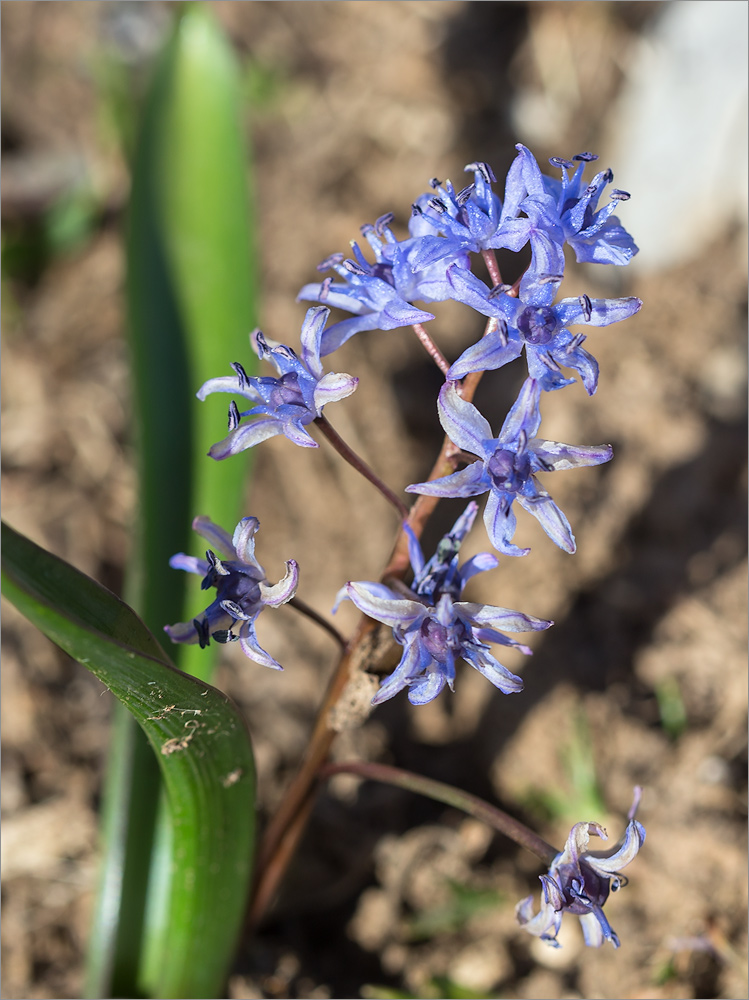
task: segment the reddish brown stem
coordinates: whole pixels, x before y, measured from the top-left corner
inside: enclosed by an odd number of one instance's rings
[[[377,626],[370,618],[362,617],[354,635],[345,649],[331,680],[320,710],[304,757],[262,839],[256,865],[257,877],[248,917],[249,927],[256,927],[270,904],[301,836],[312,805],[319,770],[325,762],[337,734],[330,724],[330,714],[348,683],[352,659],[363,642]],[[408,535],[400,529],[391,557],[381,578],[391,576],[402,578],[409,568]],[[407,521],[418,538],[440,498],[420,495],[408,513]],[[453,471],[453,458],[460,452],[446,436],[440,452],[428,479],[436,479]],[[470,402],[482,376],[480,372],[466,376],[460,389],[462,397]]]
[[[427,352],[446,377],[450,366],[422,324],[416,323],[412,326],[418,338]]]
[[[485,263],[491,279],[493,286],[497,286],[502,284],[502,279],[495,253],[493,249],[485,249],[481,251],[482,257]]]
[[[355,469],[377,488],[380,493],[394,506],[398,513],[401,521],[407,517],[409,512],[407,507],[397,496],[355,452],[351,449],[330,424],[325,416],[321,415],[314,421],[338,453]]]
[[[382,764],[366,762],[326,764],[319,772],[319,779],[324,780],[341,773],[347,773],[363,778],[393,785],[433,799],[458,809],[482,821],[529,851],[550,865],[559,852],[529,828],[502,810],[463,790],[412,772]]]

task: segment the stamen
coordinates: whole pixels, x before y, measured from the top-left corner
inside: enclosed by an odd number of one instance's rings
[[[241,418],[236,402],[232,400],[229,407],[228,418],[228,430],[231,431],[237,428],[239,425]]]
[[[463,207],[473,194],[475,189],[475,185],[471,184],[462,189],[456,196],[455,199],[459,207]]]
[[[327,276],[321,284],[319,293],[317,298],[323,303],[328,297],[333,280],[331,276]]]
[[[244,620],[248,617],[239,605],[229,599],[221,601],[220,607],[237,620]]]
[[[229,365],[237,375],[240,389],[246,389],[250,386],[250,382],[246,372],[242,365],[238,362],[233,362]],[[258,330],[257,337],[259,343],[262,335]]]
[[[512,285],[501,283],[492,287],[487,296],[488,299],[491,300],[496,298],[503,293],[507,293],[512,289]]]
[[[630,193],[623,190],[617,189],[613,189],[610,194],[610,199],[613,200],[625,201],[630,199],[631,196]]]
[[[344,254],[339,252],[330,255],[318,264],[316,269],[319,271],[326,271],[341,263],[344,259]]]
[[[592,304],[588,294],[582,294],[578,299],[585,318],[586,322],[590,322],[592,314]]]
[[[577,333],[566,347],[565,353],[569,355],[580,347],[588,337],[582,333]]]
[[[241,638],[229,629],[227,630],[218,630],[212,633],[212,638],[217,642],[221,644],[225,644],[237,641]]]
[[[498,335],[500,342],[503,347],[506,347],[509,341],[507,324],[504,319],[498,317],[496,331]]]
[[[489,164],[481,161],[477,161],[466,165],[464,169],[466,172],[470,171],[479,172],[487,183],[496,183],[496,178]]]
[[[375,233],[379,236],[383,236],[386,229],[394,219],[394,215],[392,212],[388,212],[378,218],[375,223],[374,227]]]
[[[347,258],[343,263],[343,267],[352,274],[359,276],[365,276],[367,273],[364,268],[357,263]]]
[[[209,646],[210,638],[207,620],[194,619],[193,624],[198,635],[199,644],[201,649],[205,648]]]
[[[436,189],[440,187],[442,183],[437,177],[432,177],[428,183],[431,188]]]
[[[434,197],[429,199],[428,206],[439,214],[444,214],[447,210],[447,209],[443,201],[438,198]]]
[[[574,167],[574,163],[562,157],[554,156],[549,159],[550,164],[560,168],[571,169]],[[575,157],[576,160],[579,157]]]
[[[597,160],[599,156],[590,152],[583,152],[573,156],[573,160],[577,161],[590,162]]]
[[[272,353],[262,332],[259,329],[254,336],[257,353],[261,359],[270,357]]]

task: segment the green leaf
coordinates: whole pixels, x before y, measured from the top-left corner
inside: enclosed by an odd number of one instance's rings
[[[123,601],[72,567],[3,524],[2,529],[2,593],[49,638],[94,673],[135,716],[157,758],[168,797],[171,829],[168,933],[155,997],[219,997],[241,928],[249,884],[254,833],[254,766],[249,736],[241,716],[223,692],[176,669],[143,623]]]
[[[206,378],[228,372],[230,362],[239,359],[250,373],[254,364],[247,333],[256,325],[258,270],[254,252],[247,145],[242,125],[240,76],[232,50],[206,7],[195,2],[182,6],[172,35],[158,61],[144,106],[135,148],[127,238],[126,300],[132,360],[140,504],[131,564],[127,573],[126,597],[185,671],[208,680],[212,677],[215,648],[172,646],[163,633],[164,624],[191,620],[207,603],[197,580],[168,566],[170,555],[202,544],[189,528],[195,515],[206,515],[230,532],[241,516],[248,460],[217,463],[206,456],[209,446],[226,434],[226,397],[214,396],[201,404],[194,395]],[[104,800],[105,847],[100,888],[90,944],[87,996],[144,992],[156,996],[172,928],[168,853],[171,841],[167,805],[158,802],[158,771],[152,753],[127,714],[115,712],[114,742]],[[186,969],[203,961],[202,953],[189,950],[182,956]],[[212,915],[220,928],[221,912]]]
[[[227,433],[228,397],[216,393],[201,404],[194,395],[207,378],[230,373],[230,362],[240,361],[251,375],[257,362],[247,337],[256,324],[258,284],[248,186],[248,154],[241,123],[241,83],[234,57],[210,11],[198,3],[186,4],[157,67],[144,112],[134,165],[127,245],[127,308],[133,363],[138,440],[140,515],[134,569],[126,596],[158,635],[165,624],[192,618],[203,606],[198,582],[190,588],[184,574],[168,568],[169,556],[200,544],[189,529],[194,516],[205,515],[231,532],[241,516],[252,512],[241,508],[249,457],[219,462],[207,457],[208,448]],[[180,667],[209,680],[213,657],[195,646],[180,652]]]

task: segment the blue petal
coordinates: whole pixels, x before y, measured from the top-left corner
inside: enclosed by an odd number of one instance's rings
[[[323,330],[331,311],[323,305],[308,309],[303,322],[300,336],[302,348],[302,359],[305,366],[315,379],[319,381],[322,377],[323,371],[320,359],[320,348]]]
[[[561,548],[570,553],[574,553],[576,549],[575,540],[568,521],[566,517],[547,492],[539,490],[535,497],[518,496],[518,501],[524,509],[536,518],[548,536]]]
[[[512,510],[512,498],[507,494],[493,488],[489,494],[484,513],[484,522],[490,539],[495,548],[506,555],[517,556],[524,556],[530,552],[530,548],[522,548],[510,543],[516,529],[516,518]]]
[[[485,473],[483,461],[478,461],[455,473],[427,482],[410,485],[405,488],[405,492],[415,493],[446,498],[464,498],[481,495],[489,489],[491,485],[489,478]]]
[[[516,400],[506,417],[498,437],[498,444],[502,445],[516,442],[523,432],[528,440],[535,438],[541,423],[539,404],[541,389],[538,383],[529,377],[524,382]]]
[[[472,372],[497,370],[517,358],[522,353],[523,343],[517,331],[510,328],[506,337],[501,337],[496,327],[475,343],[464,351],[447,372],[447,379],[452,380],[457,380]]]
[[[455,382],[449,381],[443,385],[438,398],[438,412],[440,421],[445,432],[454,444],[463,450],[474,454],[485,460],[489,458],[494,451],[495,442],[488,422],[473,404],[463,399],[460,395]]]
[[[346,589],[353,603],[368,616],[393,628],[398,628],[405,631],[427,615],[428,609],[419,602],[397,597],[383,597],[382,585],[371,582],[348,582]]]

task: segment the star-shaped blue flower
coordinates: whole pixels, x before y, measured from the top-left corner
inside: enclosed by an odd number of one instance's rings
[[[451,297],[451,290],[445,274],[448,264],[465,267],[468,263],[466,254],[453,253],[447,262],[431,266],[414,267],[414,255],[420,247],[420,240],[413,238],[398,242],[389,226],[392,216],[388,214],[378,219],[375,226],[362,226],[362,231],[375,255],[375,264],[369,263],[356,242],[351,243],[356,260],[344,260],[343,254],[335,254],[319,265],[319,270],[333,269],[344,281],[335,283],[329,278],[322,282],[305,285],[298,294],[297,299],[318,301],[356,314],[332,325],[324,333],[321,346],[321,355],[326,357],[358,332],[375,329],[390,330],[434,320],[434,315],[413,305],[414,301],[428,302],[443,301]]]
[[[379,582],[349,582],[337,599],[349,598],[366,615],[391,627],[396,641],[404,647],[400,662],[394,671],[382,684],[372,703],[380,704],[406,688],[411,704],[420,705],[434,700],[446,685],[452,690],[454,685],[456,660],[465,660],[505,694],[522,691],[522,680],[497,661],[490,651],[489,642],[516,648],[529,655],[530,649],[503,634],[499,629],[514,632],[542,630],[551,626],[551,622],[499,607],[459,601],[467,580],[478,573],[496,567],[499,561],[490,553],[479,554],[458,568],[459,549],[476,516],[478,504],[471,503],[439,545],[434,556],[426,564],[420,545],[408,526],[410,556],[415,578],[410,588],[397,591]]]
[[[639,250],[631,236],[622,226],[618,217],[613,214],[620,202],[628,200],[630,194],[618,189],[612,189],[609,203],[598,209],[598,201],[603,191],[614,178],[610,169],[597,173],[589,185],[583,183],[583,173],[586,164],[599,158],[594,154],[582,153],[573,157],[574,162],[555,156],[550,162],[562,170],[562,180],[543,175],[532,153],[521,144],[516,144],[519,154],[519,173],[528,195],[521,205],[529,220],[529,227],[545,230],[552,239],[561,246],[565,242],[573,248],[577,261],[621,265],[626,265]]]
[[[537,381],[543,390],[550,391],[575,382],[560,370],[566,367],[578,372],[589,396],[597,390],[599,368],[596,359],[582,347],[587,335],[569,332],[568,326],[581,325],[598,327],[610,325],[630,317],[638,312],[642,304],[638,298],[592,299],[585,295],[553,302],[562,276],[535,271],[535,264],[521,279],[517,298],[500,289],[490,289],[470,271],[450,267],[447,273],[455,298],[497,321],[489,333],[465,351],[449,369],[448,378],[456,381],[470,372],[498,369],[519,356],[525,348],[529,375]],[[548,266],[549,261],[544,260],[541,266]]]
[[[541,387],[534,379],[527,379],[495,439],[488,423],[475,406],[460,396],[456,383],[446,382],[439,394],[438,405],[439,418],[445,432],[457,447],[479,457],[477,461],[448,476],[406,487],[409,492],[448,498],[477,496],[489,491],[483,519],[494,548],[507,555],[524,556],[531,550],[512,544],[517,520],[512,508],[515,500],[537,519],[548,536],[561,548],[571,554],[576,550],[575,541],[567,518],[536,478],[536,473],[596,465],[609,461],[613,453],[610,445],[574,446],[536,438],[541,420],[539,406]]]
[[[231,364],[236,375],[208,379],[196,394],[200,400],[215,392],[224,392],[245,397],[256,405],[244,412],[240,412],[233,400],[229,412],[229,435],[209,449],[209,455],[218,460],[236,454],[278,434],[282,434],[301,447],[319,447],[305,428],[320,415],[325,404],[345,398],[355,391],[359,379],[343,373],[322,373],[320,345],[329,309],[319,306],[308,309],[301,331],[302,359],[288,346],[266,339],[259,330],[253,332],[251,339],[258,356],[273,363],[281,377],[248,377],[240,363]],[[256,418],[248,423],[240,422],[247,417]]]
[[[420,242],[412,257],[412,266],[418,269],[434,264],[456,254],[477,253],[486,249],[507,248],[518,252],[529,239],[527,223],[516,218],[526,189],[518,166],[508,172],[504,204],[493,191],[491,185],[496,179],[490,166],[482,161],[466,165],[465,170],[474,172],[474,183],[457,192],[449,179],[443,186],[433,180],[434,194],[423,194],[413,206],[411,232],[420,237]]]
[[[642,790],[638,786],[635,790],[634,802],[628,817],[629,821],[624,836],[612,853],[606,855],[602,852],[589,850],[590,835],[594,835],[604,840],[608,839],[606,831],[597,823],[581,822],[573,826],[563,851],[558,854],[546,875],[539,876],[542,883],[542,896],[540,912],[533,914],[533,895],[524,899],[516,907],[516,919],[525,929],[555,947],[560,947],[557,938],[564,911],[579,916],[586,945],[599,948],[606,939],[617,949],[621,944],[602,910],[610,892],[616,891],[626,884],[626,878],[617,874],[636,857],[646,838],[645,828],[634,818]]]
[[[282,666],[258,645],[255,632],[255,620],[265,606],[276,607],[289,601],[295,594],[298,581],[298,564],[293,560],[287,561],[285,575],[279,583],[270,585],[254,553],[254,537],[259,527],[256,517],[245,517],[238,524],[232,536],[205,517],[196,517],[191,527],[213,546],[207,550],[205,560],[180,553],[170,558],[170,567],[203,576],[202,589],[217,588],[217,598],[191,622],[165,626],[165,631],[174,643],[208,645],[211,637],[221,643],[238,641],[243,652],[247,657],[263,665],[280,670]]]

